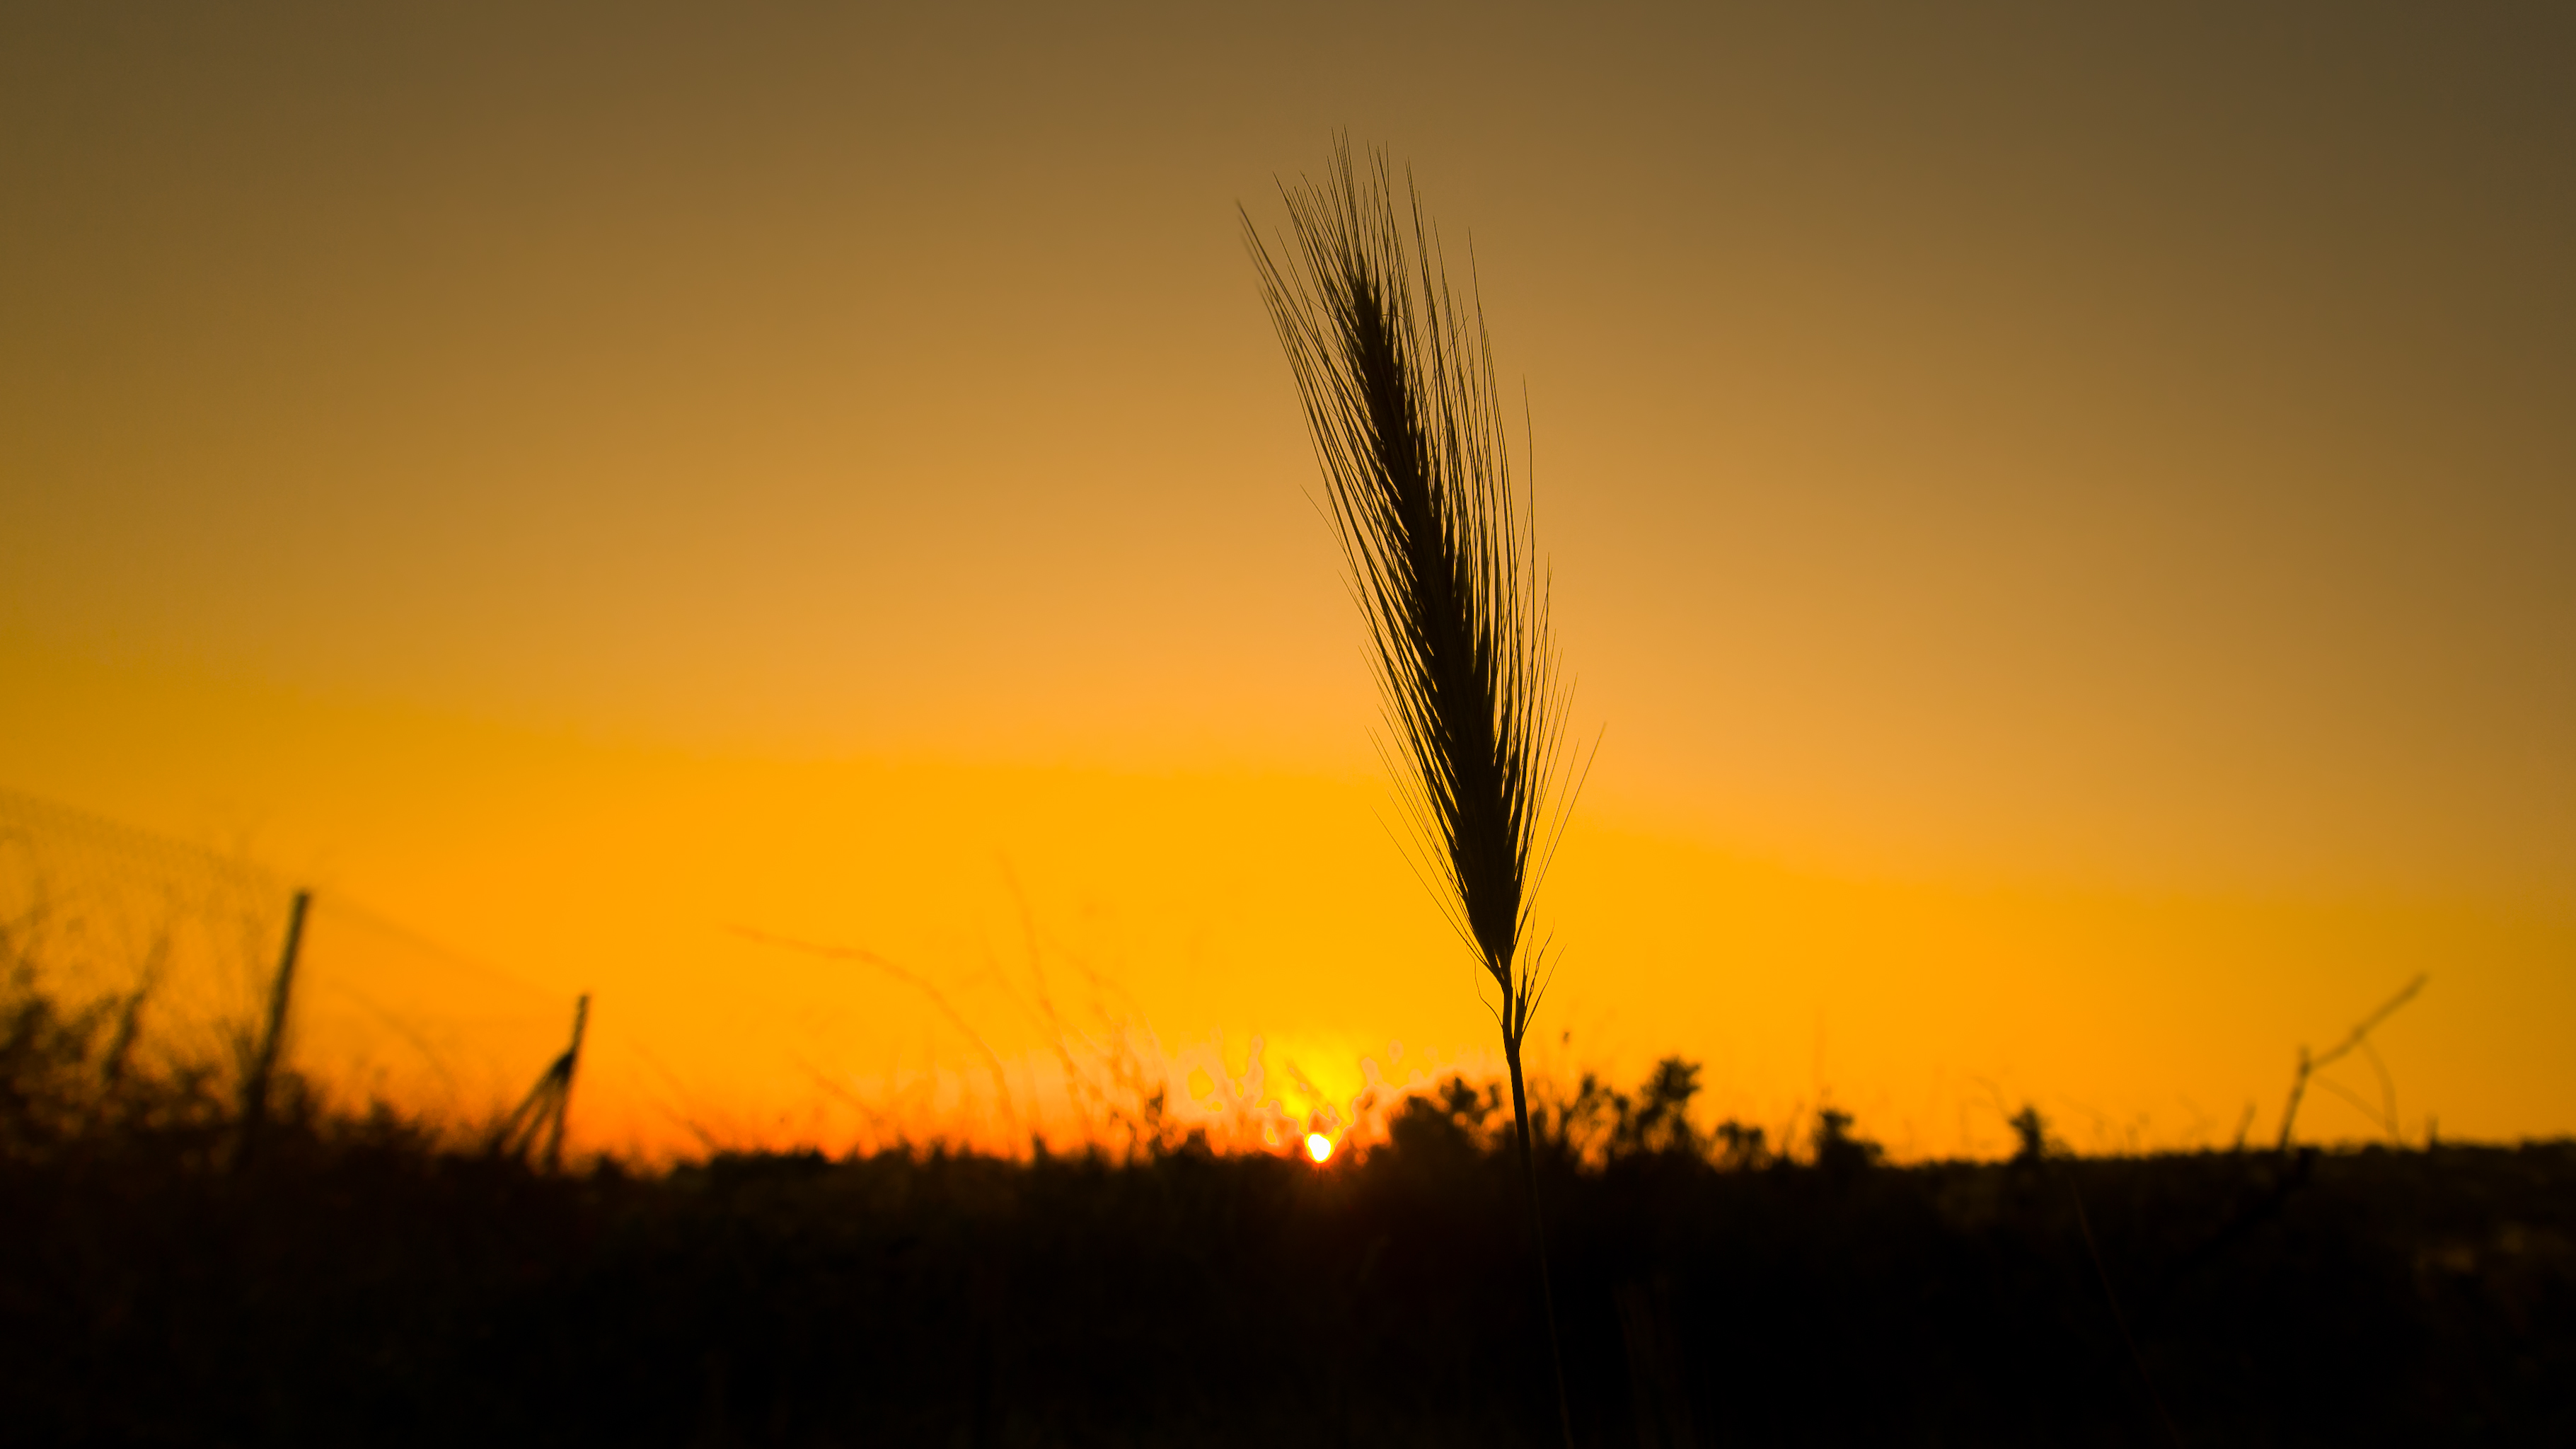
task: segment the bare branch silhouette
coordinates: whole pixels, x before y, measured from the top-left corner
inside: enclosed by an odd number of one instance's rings
[[[2419,974],[2402,989],[2365,1018],[2336,1046],[2312,1058],[2305,1046],[2300,1049],[2299,1061],[2285,1109],[2277,1150],[2286,1153],[2291,1143],[2296,1115],[2313,1073],[2358,1049],[2367,1050],[2366,1039],[2370,1032],[2413,999],[2429,981],[2429,974]],[[2384,1066],[2380,1068],[2389,1118],[2385,1124],[2393,1138],[2396,1132],[2393,1085],[2386,1080]],[[2356,1097],[2352,1098],[2367,1115],[2378,1115]],[[2328,1087],[2349,1096],[2348,1090],[2327,1082]],[[2377,1066],[2375,1051],[2370,1057]]]

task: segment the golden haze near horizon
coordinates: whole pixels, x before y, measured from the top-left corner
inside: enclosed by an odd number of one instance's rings
[[[576,1136],[672,1144],[684,1117],[742,1140],[938,1127],[995,1053],[1019,1081],[1046,1049],[1035,992],[1239,1074],[1252,1036],[1293,1110],[1405,1072],[1488,1062],[1473,969],[1384,835],[1369,682],[1293,396],[1235,231],[1235,204],[1280,225],[1273,177],[1319,168],[1338,126],[1412,164],[1457,265],[1469,246],[1507,389],[1527,385],[1538,514],[1581,729],[1608,733],[1544,908],[1565,960],[1540,1022],[1560,1068],[1633,1074],[1668,1051],[1706,1061],[1704,1112],[1775,1124],[1830,1099],[1904,1156],[2001,1150],[2001,1108],[2036,1101],[2078,1146],[2184,1145],[2273,1130],[2298,1046],[2323,1046],[2420,971],[2432,984],[2377,1034],[2409,1138],[2576,1130],[2576,420],[2575,21],[2549,11],[2278,8],[2255,13],[1650,9],[1579,19],[1533,9],[1329,8],[1258,20],[1174,8],[893,15],[474,6],[404,11],[13,11],[0,28],[0,786],[184,839],[225,842],[512,979],[545,1008],[597,993]],[[937,988],[983,1046],[895,974],[745,934],[867,948]],[[2355,1141],[2378,1130],[2350,1101],[2311,1092],[2302,1134]]]

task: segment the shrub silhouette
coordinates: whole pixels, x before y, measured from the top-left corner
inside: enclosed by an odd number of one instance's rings
[[[2012,1161],[2017,1164],[2028,1165],[2040,1163],[2059,1153],[2059,1145],[2049,1136],[2047,1121],[2034,1104],[2025,1104],[2022,1109],[2007,1121],[2015,1136],[2016,1146]]]
[[[1758,1126],[1749,1126],[1729,1118],[1714,1129],[1718,1165],[1735,1170],[1748,1170],[1768,1165],[1771,1160],[1764,1129]]]
[[[1813,1138],[1815,1165],[1827,1173],[1846,1174],[1877,1165],[1885,1155],[1878,1143],[1857,1136],[1852,1132],[1853,1120],[1848,1113],[1829,1107],[1819,1111]]]
[[[1633,1100],[1622,1096],[1616,1102],[1618,1119],[1610,1144],[1613,1156],[1654,1153],[1698,1156],[1703,1151],[1703,1142],[1688,1120],[1689,1103],[1697,1095],[1699,1066],[1675,1055],[1659,1061]]]

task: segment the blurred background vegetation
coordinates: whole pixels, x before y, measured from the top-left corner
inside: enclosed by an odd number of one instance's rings
[[[246,1150],[231,1060],[140,1056],[114,1002],[66,1011],[14,969],[0,1050],[0,1311],[0,1411],[27,1443],[1542,1443],[1554,1424],[1498,1089],[1456,1078],[1393,1105],[1383,1139],[1315,1165],[1292,1153],[1217,1152],[1148,1102],[1126,1145],[1005,1160],[928,1144],[864,1154],[721,1154],[650,1169],[602,1155],[557,1173],[456,1123],[338,1107],[289,1071],[274,1082],[265,1132]],[[2576,1146],[2244,1150],[2132,1158],[2069,1158],[2030,1108],[2012,1161],[1890,1166],[1844,1113],[1821,1112],[1794,1143],[1737,1123],[1694,1124],[1695,1067],[1675,1058],[1628,1091],[1588,1079],[1543,1090],[1536,1122],[1578,1439],[1587,1444],[2566,1443],[2576,1415]]]

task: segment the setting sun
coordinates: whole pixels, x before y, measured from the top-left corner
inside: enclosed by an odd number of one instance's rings
[[[1313,1162],[1320,1164],[1329,1159],[1333,1151],[1333,1142],[1321,1133],[1313,1133],[1308,1135],[1305,1141],[1305,1150]]]

